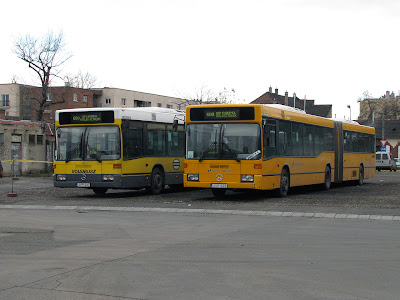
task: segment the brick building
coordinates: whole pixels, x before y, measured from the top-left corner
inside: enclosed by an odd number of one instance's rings
[[[40,161],[53,161],[55,134],[54,122],[55,118],[55,111],[59,109],[70,108],[88,108],[93,107],[98,98],[101,97],[102,91],[98,90],[75,88],[68,85],[56,87],[49,87],[42,118],[38,121],[38,112],[41,99],[41,88],[33,86],[12,83],[14,84],[0,84],[0,93],[1,97],[0,108],[0,160],[7,160],[18,159]],[[11,166],[3,163],[4,175],[17,175],[43,171],[51,169],[51,165],[44,163],[33,163],[21,162],[21,164],[15,164],[15,168],[11,169]]]
[[[289,97],[288,92],[285,92],[284,96],[278,94],[278,88],[273,92],[271,87],[269,87],[269,91],[265,93],[250,103],[255,104],[280,104],[292,107],[298,108],[305,111],[310,114],[324,117],[331,118],[332,116],[332,105],[315,105],[314,100],[307,100],[298,98],[294,93],[293,97]]]

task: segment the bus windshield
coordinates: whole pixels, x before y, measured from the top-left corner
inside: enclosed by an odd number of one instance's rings
[[[187,139],[187,146],[186,159],[197,159],[201,161],[205,159],[210,160],[224,159],[229,160],[257,160],[261,158],[261,132],[259,124],[239,123],[209,123],[205,124],[189,124],[186,129]]]
[[[57,129],[57,151],[56,160],[68,161],[75,160],[96,160],[100,162],[104,160],[115,160],[120,159],[121,155],[120,138],[120,132],[118,126],[102,126],[84,127],[79,126],[75,127],[66,127]]]

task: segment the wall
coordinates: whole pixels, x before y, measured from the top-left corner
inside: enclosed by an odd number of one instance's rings
[[[12,167],[10,163],[5,161],[12,159],[12,149],[16,150],[19,146],[19,151],[20,159],[23,160],[46,161],[46,136],[42,131],[41,123],[34,122],[16,121],[0,120],[0,133],[3,133],[4,138],[3,143],[0,143],[0,160],[2,161],[3,171],[3,175],[8,176],[12,175]],[[15,171],[16,175],[24,175],[32,173],[37,173],[46,171],[46,167],[52,164],[28,162],[21,162],[14,165],[19,167]],[[34,136],[34,142],[30,144],[29,135]],[[38,143],[38,136],[42,136],[42,143]]]
[[[0,109],[4,109],[5,111],[5,116],[18,118],[19,117],[20,109],[20,85],[18,84],[0,84]],[[9,106],[2,106],[1,95],[3,95],[4,94],[8,94],[9,96]]]
[[[165,96],[147,93],[135,91],[113,88],[103,88],[102,90],[103,92],[99,100],[98,107],[124,107],[130,108],[135,107],[135,100],[146,102],[150,102],[150,106],[155,107],[160,106],[157,104],[161,104],[161,107],[166,108],[170,105],[170,108],[179,109],[185,109],[187,102],[186,100],[174,97]],[[122,98],[126,98],[126,105],[124,106],[122,104]],[[106,99],[110,99],[111,103],[106,105]]]

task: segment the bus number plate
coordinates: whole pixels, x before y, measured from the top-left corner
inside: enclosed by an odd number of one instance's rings
[[[211,188],[227,188],[227,184],[211,184]]]
[[[77,183],[76,186],[79,187],[90,187],[90,183]]]

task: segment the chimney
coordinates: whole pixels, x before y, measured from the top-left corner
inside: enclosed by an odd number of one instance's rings
[[[275,94],[279,95],[278,94],[278,88],[275,88]]]
[[[296,105],[296,93],[293,93],[293,106],[295,109]]]
[[[272,93],[272,86],[270,86],[269,89],[269,93]]]
[[[286,90],[285,95],[284,105],[287,106],[288,106],[288,93]]]

